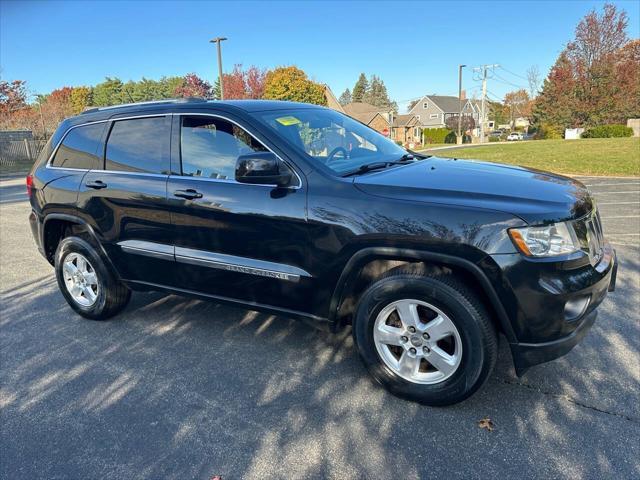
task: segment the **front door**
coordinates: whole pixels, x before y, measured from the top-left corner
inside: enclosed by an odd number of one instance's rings
[[[85,176],[79,189],[78,204],[81,213],[94,228],[123,279],[165,284],[163,279],[171,276],[174,261],[170,218],[167,202],[167,181],[170,168],[170,140],[171,118],[170,114],[110,121],[108,127],[108,135],[100,168],[90,170]]]
[[[299,174],[294,174],[294,185],[288,189],[279,189],[272,186],[245,184],[235,181],[235,164],[239,155],[256,151],[266,151],[267,147],[238,122],[219,115],[174,115],[172,157],[177,158],[173,168],[181,174],[169,176],[167,188],[174,234],[177,275],[176,281],[187,289],[221,297],[297,311],[308,310],[308,294],[313,282],[311,276],[305,269],[308,235],[305,211],[305,187]]]

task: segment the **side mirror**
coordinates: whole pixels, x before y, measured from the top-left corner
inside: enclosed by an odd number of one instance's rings
[[[290,170],[280,162],[280,160],[272,152],[255,152],[248,154],[239,156],[236,162],[235,176],[237,181],[242,183],[276,185],[279,187],[284,187],[289,185],[291,180],[292,174]]]

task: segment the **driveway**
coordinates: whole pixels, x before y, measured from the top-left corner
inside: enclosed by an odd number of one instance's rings
[[[503,341],[496,371],[482,390],[464,403],[448,408],[429,408],[397,399],[373,383],[356,357],[349,332],[332,336],[287,318],[160,294],[136,294],[123,314],[108,322],[85,321],[72,312],[58,291],[51,268],[36,251],[27,222],[29,207],[22,192],[23,179],[0,181],[0,479],[91,478],[208,479],[217,474],[225,478],[495,478],[640,478],[640,327],[637,314],[640,301],[640,179],[583,178],[598,198],[608,236],[614,241],[621,262],[617,289],[601,306],[598,321],[585,340],[564,358],[532,369],[518,380]],[[477,426],[482,418],[492,419],[493,432]]]

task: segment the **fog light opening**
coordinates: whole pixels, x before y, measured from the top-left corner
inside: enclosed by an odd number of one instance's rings
[[[586,296],[581,296],[566,302],[564,312],[565,316],[565,320],[570,321],[575,320],[582,316],[586,310],[590,302],[590,295],[584,295]]]

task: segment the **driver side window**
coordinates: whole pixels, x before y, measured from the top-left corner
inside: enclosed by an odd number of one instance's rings
[[[182,175],[216,179],[234,179],[236,162],[238,156],[249,153],[268,151],[264,146],[243,129],[232,123],[221,118],[201,116],[186,116],[182,118],[180,131]]]

